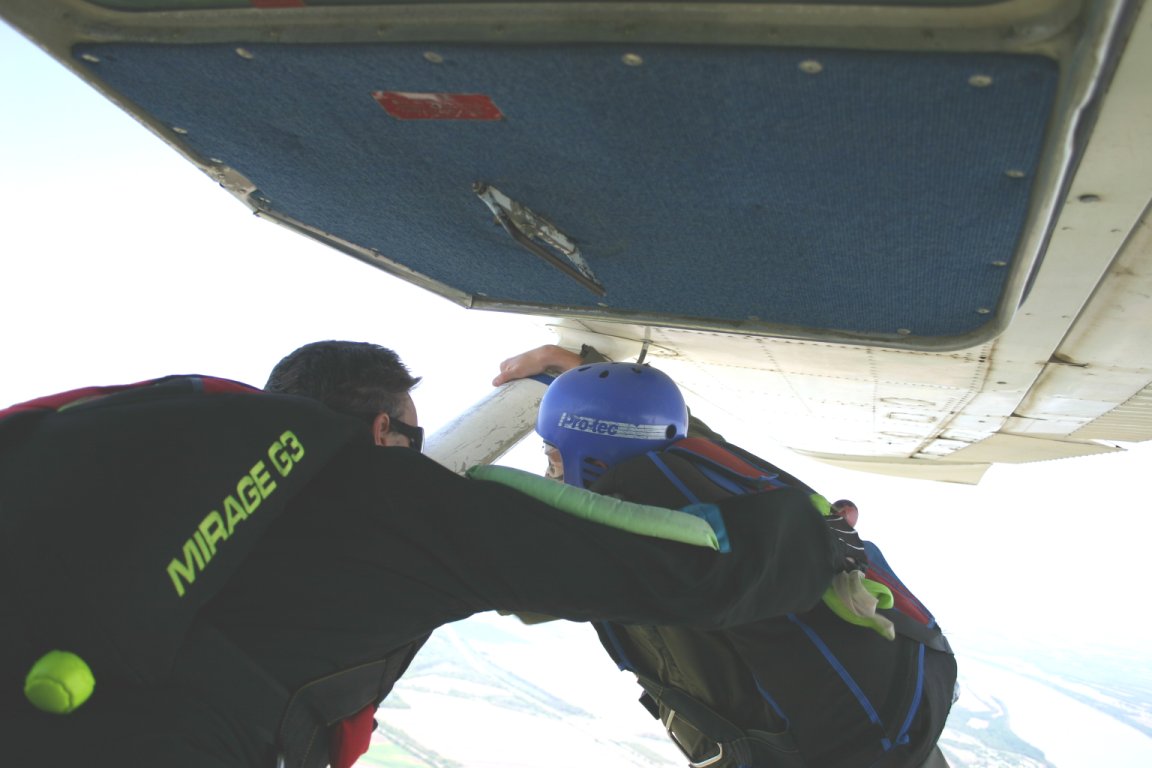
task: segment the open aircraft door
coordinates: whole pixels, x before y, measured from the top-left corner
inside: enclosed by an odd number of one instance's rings
[[[334,2],[310,0],[0,0],[0,14],[263,216],[465,306],[551,318],[564,344],[592,343],[617,359],[646,353],[694,394],[753,419],[771,414],[771,432],[784,446],[843,466],[971,483],[991,464],[1107,451],[1110,443],[1152,439],[1152,348],[1139,336],[1152,312],[1152,260],[1146,216],[1152,189],[1152,13],[1144,3],[1031,0],[878,3],[676,2]]]

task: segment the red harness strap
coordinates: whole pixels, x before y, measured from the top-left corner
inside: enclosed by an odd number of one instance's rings
[[[329,730],[329,755],[331,762],[331,768],[351,768],[361,756],[368,751],[372,734],[377,726],[374,719],[376,705],[368,705],[352,716],[331,726]]]

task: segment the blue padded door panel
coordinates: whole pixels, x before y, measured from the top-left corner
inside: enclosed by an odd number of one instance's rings
[[[368,249],[477,299],[535,311],[595,311],[623,318],[680,318],[687,324],[745,324],[861,335],[946,338],[976,335],[992,318],[1015,260],[1058,79],[1057,64],[1043,56],[809,50],[730,46],[618,45],[244,45],[83,44],[72,53],[93,74],[181,134],[189,150],[235,169],[255,183],[268,209]],[[548,220],[574,241],[606,294],[597,296],[514,242],[472,190],[482,181]],[[380,93],[476,95],[499,111],[499,119],[398,119],[373,96]]]

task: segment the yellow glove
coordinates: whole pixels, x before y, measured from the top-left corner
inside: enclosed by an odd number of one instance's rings
[[[889,640],[895,640],[895,631],[892,622],[883,616],[876,613],[877,608],[891,608],[894,602],[891,592],[885,585],[864,578],[864,572],[856,570],[837,573],[834,577],[832,584],[823,595],[823,602],[840,618],[852,624],[870,628]]]

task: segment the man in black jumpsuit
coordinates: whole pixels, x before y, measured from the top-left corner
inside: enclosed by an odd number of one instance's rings
[[[51,530],[66,530],[70,521],[95,521],[93,531],[146,491],[149,510],[177,504],[217,453],[245,436],[246,413],[258,402],[275,402],[278,417],[305,408],[303,400],[274,395],[233,393],[224,426],[190,409],[196,398],[131,396],[114,408],[86,403],[50,415],[68,440],[40,439],[50,419],[0,421],[0,520],[5,538],[0,564],[6,575],[0,597],[6,634],[1,661],[4,762],[21,766],[136,765],[208,768],[228,766],[324,766],[328,761],[327,728],[384,698],[407,664],[412,645],[440,625],[486,610],[539,612],[574,620],[730,626],[806,608],[816,601],[844,562],[845,549],[801,493],[735,499],[720,508],[732,547],[727,555],[626,533],[567,515],[500,485],[463,479],[406,447],[379,447],[365,430],[354,430],[284,502],[284,506],[219,591],[199,610],[170,667],[143,683],[94,665],[97,691],[86,705],[66,716],[38,713],[17,694],[31,654],[70,628],[71,612],[53,616],[38,609],[33,549],[51,555]],[[143,538],[92,548],[91,558],[113,570],[148,544]],[[184,553],[204,551],[204,538],[191,537]],[[39,439],[35,461],[27,461],[27,446]],[[224,442],[189,437],[218,433]],[[87,586],[74,578],[67,583],[83,593]],[[118,460],[121,444],[132,465]]]

